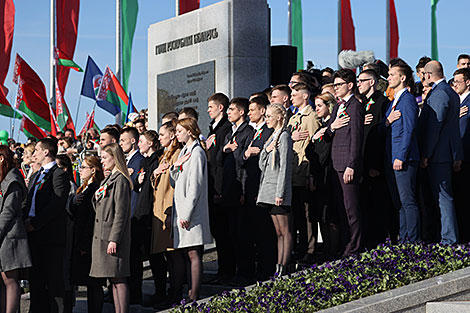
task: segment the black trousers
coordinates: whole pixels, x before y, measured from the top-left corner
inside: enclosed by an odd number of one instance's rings
[[[33,236],[29,236],[32,261],[33,265],[30,271],[31,310],[36,313],[60,313],[64,312],[64,297],[65,293],[64,278],[64,261],[65,245],[45,245],[37,243]]]
[[[454,202],[456,213],[459,235],[460,243],[466,243],[470,242],[470,227],[468,227],[468,222],[470,219],[470,211],[468,208],[468,202],[467,198],[468,188],[466,187],[468,183],[468,179],[470,178],[470,162],[463,161],[460,172],[454,172],[453,175],[452,183],[454,195]]]

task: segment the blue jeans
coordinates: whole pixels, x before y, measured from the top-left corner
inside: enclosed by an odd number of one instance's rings
[[[454,244],[458,242],[458,229],[455,212],[452,187],[452,163],[430,163],[428,167],[428,171],[430,179],[430,183],[433,194],[439,206],[441,215],[441,243],[446,244]]]
[[[385,173],[391,196],[394,207],[399,211],[399,242],[415,242],[419,240],[419,210],[416,201],[416,178],[418,166],[418,162],[404,162],[402,171],[397,171],[393,169],[391,164],[387,164]]]

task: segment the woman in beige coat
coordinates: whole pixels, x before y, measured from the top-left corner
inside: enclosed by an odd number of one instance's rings
[[[175,163],[181,150],[181,145],[176,139],[176,119],[163,124],[159,131],[159,139],[161,146],[165,149],[163,154],[159,160],[159,165],[155,170],[153,174],[152,181],[154,188],[154,200],[152,224],[152,232],[150,252],[153,259],[164,259],[162,253],[165,253],[170,281],[170,289],[167,301],[158,304],[154,308],[162,309],[170,307],[172,304],[179,303],[182,297],[182,290],[185,277],[184,272],[185,260],[181,250],[173,250],[173,240],[171,236],[172,226],[171,226],[174,190],[170,183],[170,173],[168,169]],[[161,268],[156,270],[163,271],[159,277],[166,277],[166,270]],[[178,270],[183,267],[183,270]]]
[[[130,192],[132,188],[132,183],[126,165],[124,154],[120,146],[114,142],[105,146],[101,153],[101,162],[105,171],[111,171],[108,177],[104,179],[99,188],[95,193],[93,202],[96,213],[94,228],[92,247],[92,264],[89,276],[107,278],[111,281],[115,310],[116,313],[124,313],[128,311],[128,287],[126,281],[126,277],[130,276],[130,218]]]

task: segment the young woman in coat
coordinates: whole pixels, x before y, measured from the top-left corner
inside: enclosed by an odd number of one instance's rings
[[[291,209],[292,187],[291,183],[292,177],[292,166],[293,152],[291,134],[285,129],[286,121],[286,111],[282,104],[272,104],[267,107],[266,114],[266,123],[268,127],[274,129],[274,132],[266,142],[260,154],[259,165],[262,173],[257,201],[258,205],[269,207],[273,222],[276,230],[278,247],[278,263],[276,267],[276,274],[281,275],[286,274],[286,269],[292,249],[293,243],[289,220],[291,215]]]
[[[173,303],[178,303],[182,297],[182,289],[185,277],[185,259],[182,249],[173,249],[172,228],[171,222],[172,218],[173,200],[174,189],[170,182],[170,173],[169,169],[177,160],[183,145],[176,140],[176,119],[163,124],[159,130],[159,140],[161,145],[164,149],[164,154],[160,157],[158,166],[153,173],[154,197],[151,245],[151,258],[154,260],[164,260],[163,252],[167,258],[167,265],[169,273],[170,283],[169,297],[162,303],[156,304],[155,308],[160,309],[170,308]],[[166,296],[166,268],[159,268],[159,279],[164,281],[164,296]],[[163,279],[161,274],[164,274]]]
[[[184,118],[179,120],[176,129],[176,137],[179,142],[185,144],[179,155],[178,159],[170,169],[170,175],[175,189],[174,194],[174,203],[172,219],[173,231],[173,243],[175,249],[184,248],[191,262],[191,289],[189,294],[190,300],[198,300],[202,271],[202,259],[203,245],[211,242],[211,236],[209,226],[208,201],[208,180],[206,152],[200,142],[199,137],[201,133],[196,120],[192,118]]]
[[[72,283],[75,285],[85,285],[87,288],[87,301],[89,313],[102,313],[103,297],[102,281],[89,276],[92,258],[91,254],[92,250],[93,228],[95,220],[95,213],[92,202],[93,196],[100,186],[101,181],[105,178],[99,158],[95,156],[87,156],[83,161],[80,168],[80,176],[83,184],[78,188],[76,193],[72,200],[70,209],[74,220],[72,260]]]
[[[0,145],[0,278],[0,312],[13,313],[17,313],[20,302],[20,292],[19,279],[20,269],[32,266],[29,246],[27,240],[27,236],[22,219],[22,204],[27,194],[27,191],[23,177],[19,170],[14,167],[13,154],[8,147],[4,145]]]
[[[128,302],[129,292],[126,280],[130,275],[130,246],[131,238],[130,193],[133,186],[126,164],[124,154],[120,146],[114,142],[105,146],[101,153],[101,161],[104,171],[110,171],[109,175],[102,181],[100,188],[94,193],[93,202],[96,213],[92,245],[92,260],[90,276],[100,278],[107,278],[111,281],[115,309],[116,313],[128,313]]]

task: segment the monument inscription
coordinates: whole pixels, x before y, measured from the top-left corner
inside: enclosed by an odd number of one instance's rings
[[[184,107],[192,107],[199,113],[199,125],[203,134],[207,134],[210,120],[207,111],[207,100],[215,91],[215,61],[211,61],[200,64],[183,68],[178,70],[168,72],[157,75],[156,85],[157,91],[157,114],[160,121],[162,115],[173,110],[177,112]]]

